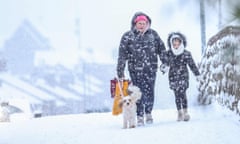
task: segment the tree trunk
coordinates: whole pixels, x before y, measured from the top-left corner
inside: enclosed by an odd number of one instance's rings
[[[206,34],[205,30],[206,32],[205,23],[205,10],[204,1],[206,0],[200,0],[200,20],[201,34],[201,42],[202,54],[202,56],[205,50],[206,42]]]
[[[218,29],[220,30],[222,26],[222,8],[221,10],[222,4],[222,0],[218,0]]]

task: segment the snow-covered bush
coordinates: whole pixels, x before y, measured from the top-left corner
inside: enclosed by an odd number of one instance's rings
[[[201,104],[210,104],[216,100],[220,104],[230,109],[240,115],[240,27],[228,26],[222,30],[210,39],[207,45],[207,47],[200,64],[200,71],[202,79],[198,80],[200,81],[198,90],[199,90],[198,102]]]

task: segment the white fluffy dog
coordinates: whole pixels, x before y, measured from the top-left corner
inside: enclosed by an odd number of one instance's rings
[[[133,85],[129,85],[128,92],[129,95],[123,97],[120,101],[120,107],[122,107],[123,113],[122,111],[123,117],[123,127],[124,129],[129,128],[135,128],[136,126],[136,112],[137,108],[136,104],[137,100],[139,100],[141,98],[142,94],[139,88]]]

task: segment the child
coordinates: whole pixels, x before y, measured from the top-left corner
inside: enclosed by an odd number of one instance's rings
[[[164,61],[162,65],[160,66],[160,70],[164,73],[168,71],[169,71],[168,78],[169,76],[169,81],[170,89],[174,90],[176,107],[178,111],[177,121],[183,121],[181,120],[187,121],[190,119],[190,115],[189,115],[187,110],[188,108],[188,103],[186,93],[186,91],[189,86],[189,74],[187,66],[189,66],[192,71],[195,75],[195,76],[199,76],[200,74],[198,69],[194,61],[190,52],[185,49],[185,48],[187,44],[186,39],[184,35],[178,32],[174,32],[169,34],[168,41],[169,50],[167,52],[166,50]]]

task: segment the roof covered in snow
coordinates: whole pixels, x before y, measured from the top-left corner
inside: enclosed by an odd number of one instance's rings
[[[207,45],[210,46],[212,46],[217,40],[221,39],[226,36],[231,35],[236,36],[240,36],[240,27],[234,26],[230,26],[226,27],[220,31],[215,35],[210,38]]]

